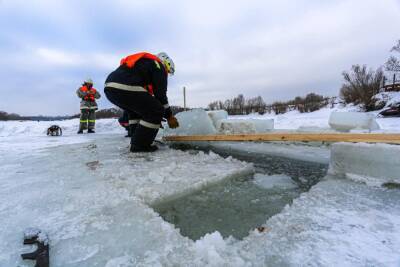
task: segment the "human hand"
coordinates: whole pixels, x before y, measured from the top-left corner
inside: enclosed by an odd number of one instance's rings
[[[167,119],[168,126],[173,129],[179,127],[179,123],[175,116],[171,116],[171,117]]]

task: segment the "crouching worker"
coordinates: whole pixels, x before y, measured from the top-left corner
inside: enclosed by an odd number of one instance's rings
[[[105,87],[105,93],[108,99],[114,104],[128,112],[129,116],[129,125],[131,136],[131,152],[151,152],[157,150],[157,146],[152,144],[160,127],[163,117],[167,119],[168,124],[170,128],[175,128],[179,126],[177,119],[173,116],[168,103],[167,92],[167,84],[168,74],[174,74],[175,67],[173,62],[166,53],[160,53],[157,56],[149,53],[143,52],[128,56],[122,59],[118,68],[110,74],[106,80]]]
[[[76,92],[79,98],[81,98],[80,108],[81,112],[80,119],[80,124],[78,134],[82,134],[84,130],[88,129],[88,133],[95,133],[95,125],[96,115],[95,113],[98,108],[97,104],[95,100],[101,97],[99,93],[93,86],[93,82],[91,79],[87,79],[80,88]]]

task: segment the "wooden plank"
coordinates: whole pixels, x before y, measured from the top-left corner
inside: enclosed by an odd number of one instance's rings
[[[223,135],[203,135],[181,136],[167,136],[163,138],[166,141],[176,141],[180,142],[185,141],[316,141],[323,142],[321,141],[330,142],[356,142],[379,143],[383,143],[400,144],[400,134],[373,134],[365,133],[367,134],[344,133],[267,133],[263,134],[245,134]]]

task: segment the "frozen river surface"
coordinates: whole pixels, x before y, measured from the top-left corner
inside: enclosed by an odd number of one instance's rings
[[[278,213],[263,222],[264,232],[254,230],[240,240],[232,237],[225,238],[218,232],[207,234],[194,241],[182,235],[174,225],[165,221],[152,207],[164,202],[171,201],[191,194],[198,189],[216,187],[220,183],[252,175],[258,166],[229,157],[225,158],[213,153],[179,151],[164,147],[154,154],[128,154],[128,140],[123,137],[123,131],[113,131],[103,134],[76,136],[72,130],[61,137],[48,138],[40,134],[29,136],[4,136],[0,138],[0,266],[33,266],[31,262],[21,260],[20,255],[33,249],[22,244],[22,234],[26,227],[37,227],[49,233],[51,266],[61,267],[76,266],[104,266],[108,267],[145,266],[296,266],[300,265],[321,266],[400,266],[400,190],[368,185],[342,177],[328,176],[295,199]],[[254,182],[267,188],[273,186],[265,177],[256,176]]]

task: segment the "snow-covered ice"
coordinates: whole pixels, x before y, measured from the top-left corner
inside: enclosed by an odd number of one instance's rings
[[[184,195],[202,187],[211,186],[223,180],[251,173],[255,170],[252,165],[229,157],[223,158],[213,153],[194,153],[174,150],[164,146],[154,154],[129,154],[129,140],[123,137],[125,133],[116,120],[98,120],[95,135],[76,135],[78,120],[56,122],[0,122],[0,266],[33,266],[20,258],[20,254],[32,250],[22,244],[24,230],[29,227],[36,227],[46,232],[49,238],[51,263],[53,267],[89,266],[295,266],[300,264],[314,266],[400,266],[400,191],[362,183],[347,174],[384,178],[397,171],[398,160],[384,161],[387,155],[397,156],[398,146],[386,146],[368,150],[372,145],[359,145],[349,148],[341,147],[336,150],[339,156],[344,151],[350,151],[349,155],[337,157],[331,163],[331,169],[342,169],[346,175],[329,176],[296,199],[281,212],[264,222],[265,229],[262,233],[255,231],[241,241],[231,238],[224,238],[217,232],[208,234],[196,241],[183,237],[173,225],[165,221],[152,209],[152,205]],[[325,163],[329,162],[329,148],[324,146],[271,143],[216,143],[224,149],[247,151],[251,154],[266,153]],[[307,114],[292,112],[277,116],[267,115],[260,118],[274,118],[276,128],[297,130],[300,126],[327,128],[330,108]],[[383,132],[399,132],[400,119],[377,119]],[[65,134],[61,137],[45,137],[46,128],[53,124],[61,125]],[[210,126],[215,127],[205,111],[201,116]],[[187,118],[180,120],[181,124],[192,121]],[[377,161],[378,167],[373,171],[373,166]]]
[[[137,263],[160,251],[188,247],[188,241],[171,225],[163,221],[149,206],[157,202],[179,196],[231,177],[247,175],[253,171],[252,165],[232,159],[225,159],[213,154],[183,152],[164,148],[154,154],[132,154],[128,152],[129,140],[123,137],[123,131],[117,134],[69,135],[68,131],[63,137],[44,137],[31,135],[21,148],[7,150],[13,143],[21,141],[21,137],[4,137],[0,139],[1,162],[0,214],[1,218],[0,233],[0,266],[16,266],[22,264],[19,254],[25,252],[22,244],[23,230],[28,227],[36,227],[49,233],[52,266],[102,266],[122,261]],[[45,147],[54,140],[66,141],[65,145]],[[37,147],[27,145],[31,142],[43,144]],[[102,128],[100,121],[98,130]],[[77,142],[68,141],[73,139]]]

